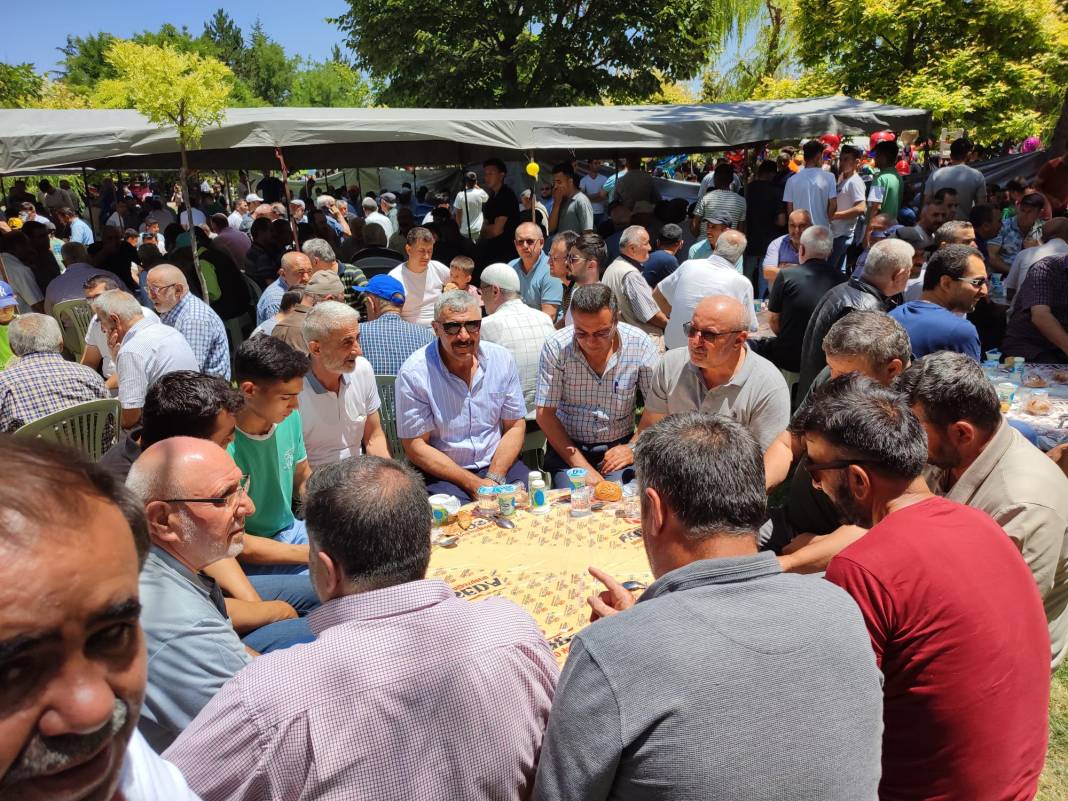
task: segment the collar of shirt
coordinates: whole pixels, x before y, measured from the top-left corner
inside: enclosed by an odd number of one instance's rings
[[[175,306],[160,316],[161,321],[166,324],[170,324],[184,313],[190,304],[191,295],[186,294]]]
[[[454,380],[466,384],[460,377],[451,372],[445,364],[440,353],[440,341],[436,339],[428,345],[427,364],[428,369],[436,370],[444,380]],[[475,373],[467,390],[470,394],[474,394],[486,373],[485,366],[486,355],[480,341],[477,353],[478,364]]]
[[[67,362],[63,357],[61,353],[44,351],[40,352],[29,353],[21,357],[14,366],[23,368],[27,368],[36,363],[42,363],[43,366],[50,362],[58,364],[75,364],[72,362]]]
[[[157,545],[153,544],[150,552],[153,557],[164,564],[167,568],[177,573],[188,582],[212,601],[224,618],[228,618],[225,606],[225,600],[220,587],[212,578],[201,573],[195,573],[180,561],[176,557]]]
[[[736,583],[781,573],[782,569],[777,557],[771,551],[764,551],[750,556],[698,560],[676,569],[660,577],[642,593],[639,603],[670,593],[712,584]]]
[[[542,250],[528,272],[524,266],[521,258],[516,259],[513,266],[517,268],[522,277],[534,277],[539,271],[542,266],[548,267],[548,255]]]
[[[618,257],[640,270],[643,264],[621,252]]]
[[[598,374],[589,363],[581,349],[575,340],[572,327],[572,339],[565,347],[566,351],[565,358],[579,362],[593,376],[598,380],[602,380],[607,377],[617,364],[625,344],[617,324],[615,335],[617,344],[615,349],[609,357],[602,374]]]
[[[308,385],[315,394],[336,394],[325,388],[316,377],[310,367],[304,377]],[[340,373],[340,380],[342,385],[348,384],[351,379],[351,374],[344,373]]]
[[[153,320],[142,315],[142,319],[139,321],[127,331],[120,344],[120,348],[128,343],[136,334],[136,333],[153,324],[156,324],[157,321]]]
[[[518,312],[527,307],[522,298],[513,298],[508,300],[500,306],[497,309],[493,314],[495,315],[509,311]]]
[[[412,613],[444,602],[456,596],[453,590],[443,581],[435,579],[423,579],[368,592],[362,592],[330,600],[307,616],[308,626],[317,637],[329,628],[353,621],[382,619]]]
[[[938,492],[948,499],[967,504],[990,476],[1012,444],[1015,430],[1003,418],[997,430],[975,460],[964,472],[952,487],[948,486],[950,470],[937,470],[935,482]]]

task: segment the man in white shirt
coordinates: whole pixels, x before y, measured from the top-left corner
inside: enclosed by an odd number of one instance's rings
[[[453,203],[454,217],[459,228],[462,236],[467,237],[473,242],[478,241],[483,223],[482,206],[489,201],[488,193],[477,184],[477,175],[474,171],[465,173],[465,185],[457,194]]]
[[[847,145],[841,148],[839,159],[840,172],[837,186],[836,209],[831,216],[831,230],[833,237],[833,249],[828,263],[838,271],[843,271],[846,252],[853,241],[858,219],[866,213],[865,187],[863,181],[856,172],[860,152],[857,148]]]
[[[188,342],[177,329],[145,317],[136,298],[120,289],[103,292],[92,304],[92,308],[105,334],[109,348],[116,352],[116,368],[118,376],[118,396],[122,408],[121,419],[123,428],[131,428],[139,422],[147,388],[164,374],[179,370],[200,371],[200,366]]]
[[[773,285],[778,274],[781,270],[800,263],[799,249],[801,236],[812,224],[811,216],[807,210],[797,209],[788,216],[788,233],[774,239],[769,244],[762,265],[763,275],[769,288]]]
[[[837,187],[834,176],[829,172],[822,169],[822,158],[825,145],[818,140],[811,140],[802,147],[806,166],[791,177],[785,184],[784,197],[788,214],[795,209],[805,209],[809,211],[814,225],[830,228],[830,219],[837,209]]]
[[[39,440],[11,440],[5,444],[5,466],[20,478],[0,486],[0,507],[4,508],[2,576],[6,602],[0,609],[0,641],[5,657],[4,703],[0,718],[0,794],[5,799],[95,799],[102,801],[197,801],[177,769],[152,752],[136,730],[146,684],[146,648],[139,623],[138,578],[149,544],[142,510],[103,469],[71,450]]]
[[[588,172],[580,181],[579,188],[590,200],[594,215],[594,224],[595,228],[605,219],[606,213],[605,203],[608,197],[605,187],[609,177],[600,173],[602,162],[598,159],[590,159]]]
[[[44,298],[30,265],[37,257],[27,235],[21,231],[15,231],[5,236],[5,244],[8,248],[8,252],[0,253],[0,259],[7,277],[7,281],[15,292],[18,299],[20,313],[43,312]]]
[[[481,292],[487,315],[482,321],[481,334],[483,340],[503,346],[511,352],[515,360],[523,390],[529,420],[534,419],[536,409],[534,403],[541,351],[547,337],[556,333],[552,318],[543,312],[530,307],[522,300],[520,282],[516,270],[508,265],[497,262],[485,268],[481,277]]]
[[[378,204],[374,198],[366,197],[362,200],[361,205],[364,215],[365,225],[374,223],[380,226],[385,233],[387,241],[394,231],[393,224],[387,216],[378,211]]]
[[[113,395],[116,391],[119,384],[111,349],[98,319],[94,316],[89,325],[86,336],[86,347],[81,359],[81,363],[99,371]],[[112,273],[99,273],[86,281],[83,286],[84,298],[91,303],[105,291],[116,290],[127,291]],[[159,317],[153,309],[142,306],[141,310],[144,317],[159,322]]]
[[[316,304],[306,316],[302,327],[311,362],[299,398],[299,410],[308,462],[314,468],[363,453],[390,458],[389,448],[379,415],[380,402],[373,368],[363,356],[359,341],[359,314],[345,303],[329,300]]]
[[[409,231],[405,248],[408,259],[391,270],[389,275],[402,283],[406,297],[401,312],[401,318],[408,322],[428,326],[432,325],[434,318],[434,303],[441,294],[445,284],[449,282],[449,267],[432,259],[434,243],[434,237],[428,229],[416,226]]]
[[[236,231],[240,231],[245,217],[248,216],[248,202],[244,199],[238,199],[235,204],[234,211],[227,217],[229,226]]]
[[[756,331],[758,326],[754,309],[752,282],[735,270],[734,264],[744,252],[747,243],[744,235],[737,231],[727,230],[718,237],[714,254],[707,259],[692,259],[685,262],[674,272],[659,283],[652,294],[668,319],[665,335],[665,347],[669,349],[687,346],[687,340],[682,325],[691,321],[694,309],[701,299],[715,295],[724,295],[736,298],[743,308],[749,331]]]
[[[956,220],[968,220],[972,207],[986,202],[986,178],[980,171],[967,165],[966,161],[973,148],[972,142],[965,138],[960,138],[953,141],[950,146],[950,164],[935,170],[931,175],[924,188],[925,196],[932,196],[941,189],[948,188],[954,189],[958,196],[959,203],[953,212]]]

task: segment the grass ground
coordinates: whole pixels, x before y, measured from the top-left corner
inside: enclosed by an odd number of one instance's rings
[[[1049,751],[1045,768],[1037,797],[1038,801],[1068,801],[1068,667],[1062,666],[1054,677],[1051,691]]]

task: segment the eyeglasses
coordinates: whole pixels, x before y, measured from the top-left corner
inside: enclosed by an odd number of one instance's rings
[[[251,477],[248,475],[243,475],[235,488],[221,497],[209,498],[175,498],[161,499],[167,503],[206,503],[219,508],[226,506],[236,505],[237,500],[243,495],[248,495]]]
[[[524,246],[531,247],[544,241],[540,239],[528,239],[516,239],[514,244]]]
[[[577,255],[570,254],[564,260],[569,264],[574,264],[587,261],[590,259]]]
[[[586,332],[575,328],[573,334],[574,338],[582,340],[589,339],[594,339],[607,340],[612,336],[615,330],[613,325],[613,327],[592,332]]]
[[[715,343],[719,337],[741,332],[746,329],[735,329],[719,332],[697,329],[693,327],[692,323],[688,322],[682,324],[684,334],[688,339],[698,335],[702,341],[710,344]]]
[[[871,465],[880,464],[880,460],[868,459],[852,459],[850,460],[837,460],[820,463],[808,463],[807,469],[811,477],[818,481],[818,473],[824,471],[842,469],[852,465]]]
[[[178,284],[174,283],[157,287],[148,286],[148,291],[150,295],[157,295],[161,293],[165,290],[173,287],[177,285]]]
[[[478,319],[479,320],[459,321],[443,323],[439,323],[443,331],[448,335],[453,336],[457,335],[462,327],[467,333],[472,334],[480,332],[482,320]]]
[[[969,284],[975,288],[981,288],[989,283],[989,279],[985,277],[968,278],[960,277],[955,277],[954,280],[955,280]]]

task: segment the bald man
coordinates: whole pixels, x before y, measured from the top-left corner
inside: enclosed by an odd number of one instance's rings
[[[261,324],[266,320],[271,318],[279,312],[282,295],[292,287],[305,287],[312,274],[312,262],[306,254],[298,251],[291,251],[282,255],[277,279],[265,288],[257,304],[257,324]]]
[[[747,426],[765,451],[788,424],[790,412],[789,390],[779,370],[770,362],[752,351],[747,344],[746,308],[733,296],[714,295],[697,302],[689,322],[682,324],[688,347],[669,350],[662,358],[655,373],[651,392],[648,397],[640,426],[643,430],[668,415],[694,411],[728,416]]]
[[[148,271],[146,280],[149,296],[163,323],[179,331],[189,344],[197,360],[200,371],[229,380],[231,376],[231,359],[225,325],[217,313],[206,303],[190,293],[188,281],[180,269],[170,264],[161,264]]]
[[[148,651],[148,687],[138,728],[157,752],[167,747],[230,678],[244,667],[259,650],[273,650],[313,639],[310,630],[291,608],[284,619],[246,635],[244,644],[228,618],[221,588],[202,571],[213,563],[240,554],[244,546],[245,518],[256,509],[246,490],[249,483],[228,453],[210,440],[176,436],[151,445],[132,465],[126,484],[143,504],[152,546],[139,580],[143,610],[141,620]],[[306,577],[285,577],[291,581]]]
[[[563,286],[561,281],[550,274],[548,256],[544,251],[544,235],[540,226],[530,222],[523,222],[516,228],[515,245],[518,257],[508,263],[515,269],[520,281],[520,294],[524,303],[547,314],[551,319],[555,319],[563,297]]]

